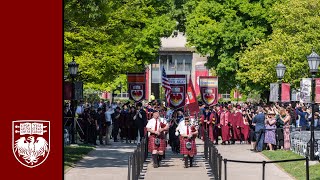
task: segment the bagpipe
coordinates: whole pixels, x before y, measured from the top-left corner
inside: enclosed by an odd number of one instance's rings
[[[192,146],[192,141],[191,143],[192,138],[195,138],[197,136],[195,135],[194,135],[190,138],[188,138],[186,144],[185,144],[187,149],[190,150],[191,150]],[[191,131],[192,133],[196,132],[196,127],[192,125],[191,127]]]
[[[160,140],[160,135],[156,135],[155,138],[154,142],[156,146],[160,146],[161,141]],[[166,124],[162,122],[160,122],[160,126],[161,128],[165,128],[166,126]]]

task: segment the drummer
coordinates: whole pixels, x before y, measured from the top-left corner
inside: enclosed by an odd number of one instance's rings
[[[190,161],[190,167],[194,166],[193,165],[193,159],[197,152],[195,140],[196,136],[197,138],[198,131],[195,126],[191,126],[189,117],[185,117],[184,121],[185,123],[185,124],[180,126],[178,130],[179,130],[181,138],[180,145],[180,154],[183,154],[184,156],[185,168],[188,168],[188,158]]]

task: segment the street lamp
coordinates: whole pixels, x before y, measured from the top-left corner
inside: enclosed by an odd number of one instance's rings
[[[310,72],[312,75],[312,111],[311,128],[311,135],[309,143],[310,143],[310,160],[315,160],[315,153],[314,148],[315,144],[314,129],[314,114],[315,108],[314,110],[315,100],[315,79],[314,79],[317,72],[318,72],[319,62],[320,64],[320,59],[319,55],[314,52],[314,48],[312,51],[312,52],[307,58],[310,70]]]
[[[280,104],[281,102],[281,86],[282,80],[284,76],[286,69],[285,65],[282,63],[282,59],[280,59],[280,62],[276,67],[277,78],[279,79],[279,91],[278,94],[279,92],[278,100]]]
[[[73,60],[68,65],[69,74],[71,78],[72,88],[71,106],[73,123],[73,126],[71,134],[72,135],[71,140],[71,144],[75,144],[75,129],[76,123],[74,122],[75,120],[76,103],[75,98],[75,89],[74,80],[77,75],[78,69],[79,64],[76,63],[73,56]]]
[[[121,94],[122,87],[122,83],[120,83],[117,87],[117,88],[112,91],[112,105],[114,102],[114,96],[118,94],[115,94],[115,91],[118,90],[119,90]]]

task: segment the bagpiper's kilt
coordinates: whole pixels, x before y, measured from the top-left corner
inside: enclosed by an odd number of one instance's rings
[[[185,138],[181,138],[180,141],[180,154],[188,155],[193,156],[197,154],[197,152],[195,140],[194,138],[190,139]],[[189,151],[186,147],[186,144],[188,141],[191,142],[191,148]]]
[[[165,151],[166,147],[166,143],[164,137],[163,139],[163,135],[160,135],[160,144],[159,146],[155,145],[154,141],[155,141],[156,138],[154,134],[152,134],[149,136],[148,147],[148,152],[152,152],[154,150],[161,151]]]

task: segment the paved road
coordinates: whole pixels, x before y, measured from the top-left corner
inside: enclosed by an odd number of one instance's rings
[[[223,157],[223,158],[236,160],[255,161],[260,161],[267,160],[261,153],[257,153],[250,151],[251,146],[246,144],[238,144],[234,145],[218,145],[216,146]],[[254,164],[248,164],[228,162],[227,165],[227,176],[228,180],[253,180],[262,179],[262,165]],[[265,175],[266,173],[265,180],[289,180],[294,179],[279,168],[273,164],[266,164],[266,170]],[[224,172],[223,173],[222,179],[224,179]],[[224,171],[223,167],[222,171]]]
[[[127,178],[128,157],[136,147],[136,144],[114,143],[110,146],[98,146],[95,150],[91,152],[73,168],[65,174],[65,180],[126,180]],[[186,180],[206,180],[213,179],[210,173],[210,169],[203,156],[203,142],[199,139],[197,139],[197,144],[198,154],[195,159],[195,166],[190,168],[184,168],[183,166],[182,155],[172,154],[170,146],[168,146],[166,157],[163,161],[161,167],[157,168],[153,168],[152,161],[148,158],[141,175],[141,179],[150,180],[175,180],[179,179]],[[251,180],[262,179],[262,165],[252,164],[244,164],[228,162],[227,166],[228,174],[227,173],[228,180]],[[259,153],[250,152],[250,145],[240,144],[235,145],[217,145],[217,148],[224,158],[238,160],[245,160],[260,161],[267,160]],[[288,174],[284,172],[276,166],[272,164],[266,164],[266,180],[288,180],[292,179]],[[224,174],[221,178],[224,179]]]
[[[184,162],[182,160],[182,155],[177,155],[172,153],[170,146],[168,146],[166,155],[166,159],[163,160],[161,167],[157,168],[153,168],[153,164],[151,160],[148,161],[147,166],[147,170],[145,174],[142,174],[142,176],[146,180],[209,180],[210,176],[207,174],[208,170],[205,163],[203,156],[203,144],[201,140],[197,139],[196,144],[197,142],[197,146],[198,154],[195,158],[195,165],[194,167],[184,168],[183,166]]]
[[[127,180],[128,164],[128,158],[130,153],[136,148],[136,144],[128,144],[117,142],[109,146],[97,146],[97,148],[91,152],[73,168],[65,174],[65,180]]]

